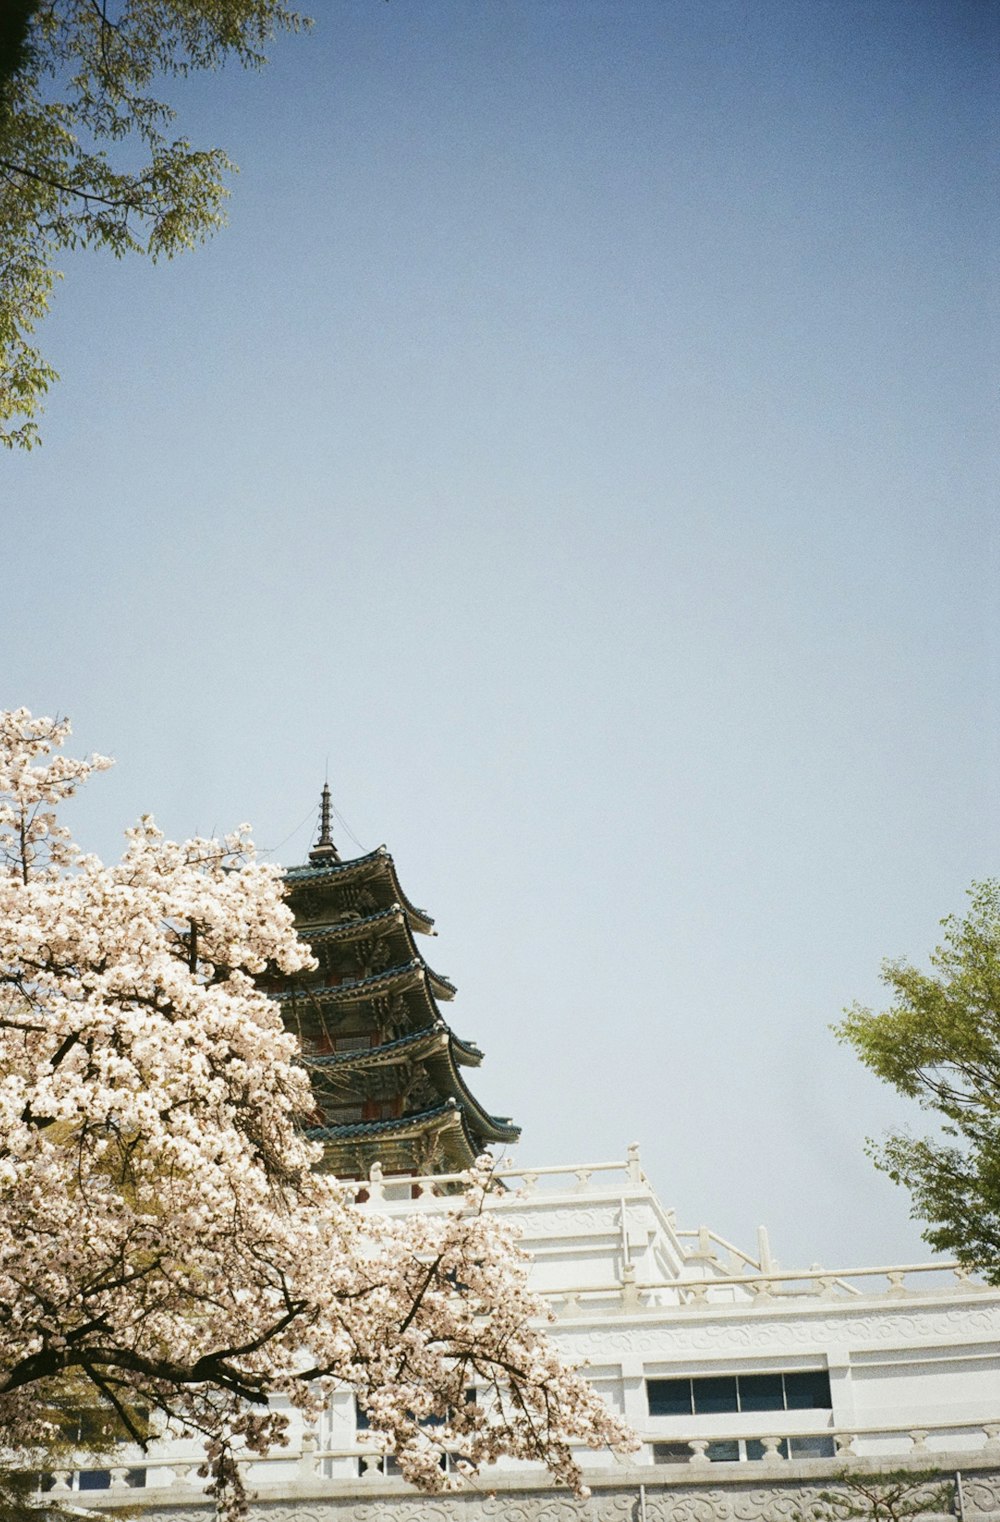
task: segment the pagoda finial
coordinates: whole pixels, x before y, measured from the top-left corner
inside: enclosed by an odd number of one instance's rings
[[[330,820],[331,798],[328,782],[324,782],[321,797],[321,831],[317,846],[329,846],[333,844],[330,832]]]
[[[320,834],[315,846],[310,852],[310,861],[317,865],[329,860],[336,861],[340,859],[330,832],[331,797],[328,783],[324,782],[321,797]]]

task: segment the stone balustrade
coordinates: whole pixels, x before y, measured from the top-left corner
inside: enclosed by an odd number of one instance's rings
[[[624,1162],[554,1165],[524,1169],[509,1167],[496,1169],[492,1176],[499,1187],[492,1203],[515,1204],[547,1192],[586,1193],[601,1186],[609,1174],[623,1175],[622,1182],[632,1186],[649,1184],[640,1164],[638,1147],[632,1146]],[[400,1203],[411,1206],[415,1200],[429,1207],[437,1203],[446,1206],[455,1199],[455,1190],[465,1182],[467,1176],[461,1173],[426,1175],[385,1175],[377,1162],[371,1168],[368,1181],[363,1187],[364,1202],[375,1205]]]
[[[996,1297],[998,1288],[976,1282],[958,1262],[888,1265],[859,1269],[816,1269],[745,1274],[727,1274],[718,1278],[688,1277],[637,1280],[633,1264],[625,1261],[619,1278],[598,1284],[570,1285],[538,1290],[560,1318],[586,1316],[588,1303],[593,1310],[604,1309],[599,1302],[617,1298],[624,1309],[653,1311],[718,1308],[735,1303],[742,1312],[780,1300],[803,1303],[810,1299],[844,1302],[877,1298],[891,1300],[932,1296],[951,1297],[956,1293]],[[739,1292],[734,1301],[731,1290]]]
[[[881,1265],[876,1267],[828,1269],[817,1265],[801,1270],[779,1269],[770,1256],[766,1233],[761,1227],[758,1259],[703,1225],[694,1229],[673,1230],[685,1260],[698,1272],[674,1278],[640,1279],[626,1259],[615,1282],[539,1289],[560,1317],[585,1314],[587,1303],[617,1297],[627,1309],[701,1308],[720,1303],[717,1290],[736,1290],[740,1306],[747,1307],[803,1296],[844,1301],[877,1297],[900,1300],[929,1293],[997,1293],[970,1277],[969,1271],[956,1261]],[[648,1188],[636,1147],[630,1147],[625,1162],[557,1165],[530,1169],[500,1168],[495,1171],[498,1191],[486,1199],[486,1207],[513,1211],[546,1199],[586,1196],[618,1202],[623,1191]],[[386,1177],[377,1163],[359,1192],[359,1202],[372,1208],[402,1206],[408,1209],[453,1209],[464,1174]],[[726,1264],[719,1257],[720,1249],[729,1258]]]
[[[1000,1420],[982,1425],[943,1421],[932,1425],[829,1428],[817,1435],[815,1427],[768,1432],[763,1424],[752,1440],[761,1447],[757,1460],[717,1461],[711,1451],[719,1444],[747,1442],[747,1432],[665,1440],[648,1432],[642,1435],[642,1449],[627,1467],[641,1474],[644,1486],[681,1483],[684,1475],[699,1476],[699,1483],[759,1485],[763,1472],[813,1478],[827,1484],[846,1471],[870,1472],[874,1468],[940,1469],[944,1475],[959,1470],[1000,1469]],[[280,1494],[366,1492],[378,1487],[413,1492],[396,1475],[392,1463],[371,1441],[324,1449],[308,1431],[297,1448],[278,1449],[265,1459],[247,1458],[247,1483],[262,1499]],[[76,1504],[104,1509],[136,1500],[136,1490],[142,1489],[143,1516],[154,1515],[157,1503],[174,1505],[204,1495],[205,1478],[198,1475],[198,1463],[161,1454],[94,1470],[57,1470],[49,1479],[47,1489],[62,1499],[71,1491]],[[541,1469],[525,1464],[490,1471],[490,1485],[539,1484]],[[788,1440],[798,1437],[813,1441],[818,1435],[833,1440],[834,1454],[826,1457],[789,1457]],[[585,1471],[590,1488],[615,1484],[624,1465],[612,1463]],[[859,1454],[856,1446],[876,1438],[880,1444],[877,1461]],[[666,1460],[657,1453],[666,1447],[672,1451]],[[686,1447],[689,1455],[680,1460],[677,1450]],[[590,1455],[577,1455],[586,1467]]]
[[[990,1460],[1000,1460],[1000,1423],[943,1422],[928,1426],[880,1423],[876,1426],[857,1424],[851,1428],[831,1427],[824,1430],[787,1428],[776,1434],[757,1431],[751,1441],[761,1446],[760,1462],[791,1463],[789,1440],[793,1446],[796,1438],[812,1444],[819,1438],[828,1441],[839,1468],[852,1464],[864,1465],[870,1463],[870,1455],[859,1453],[856,1445],[877,1442],[879,1447],[878,1460],[917,1459],[932,1468],[944,1452],[952,1458],[977,1455]],[[643,1439],[644,1452],[650,1449],[653,1463],[664,1461],[657,1449],[673,1449],[668,1462],[698,1465],[716,1464],[711,1449],[728,1444],[746,1443],[748,1434],[744,1430],[714,1433],[711,1437],[680,1439],[646,1434]],[[678,1450],[687,1448],[688,1452],[682,1459]]]

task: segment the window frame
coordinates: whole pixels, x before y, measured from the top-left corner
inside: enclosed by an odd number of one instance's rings
[[[832,1411],[833,1404],[828,1367],[805,1370],[748,1370],[713,1374],[645,1376],[648,1415],[656,1419],[721,1414],[759,1414],[769,1411],[786,1413],[791,1411],[818,1410]],[[756,1405],[744,1407],[741,1381],[760,1378],[780,1379],[782,1404],[769,1406]],[[734,1382],[736,1402],[735,1406],[705,1405],[698,1409],[697,1386],[710,1384],[718,1386],[729,1380]],[[820,1400],[813,1398],[809,1403],[789,1402],[788,1379],[796,1381],[814,1381],[820,1392]],[[664,1411],[653,1408],[657,1398],[654,1386],[673,1387],[677,1409]],[[678,1394],[685,1384],[688,1388],[689,1408],[684,1410]]]

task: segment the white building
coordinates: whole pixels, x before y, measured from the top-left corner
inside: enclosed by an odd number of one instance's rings
[[[641,1437],[643,1449],[625,1464],[608,1454],[581,1454],[592,1496],[582,1502],[556,1489],[542,1471],[511,1462],[485,1474],[476,1488],[426,1499],[405,1484],[357,1428],[351,1398],[334,1400],[319,1431],[294,1433],[292,1446],[248,1470],[259,1522],[447,1522],[506,1517],[513,1522],[626,1522],[772,1522],[806,1516],[843,1473],[937,1469],[950,1486],[948,1512],[968,1522],[1000,1522],[1000,1289],[985,1287],[949,1263],[786,1269],[771,1260],[764,1231],[750,1254],[703,1227],[683,1230],[660,1204],[632,1147],[624,1164],[542,1168],[503,1175],[509,1191],[489,1205],[516,1218],[533,1259],[533,1283],[558,1317],[551,1332],[568,1359],[584,1364],[593,1383]],[[212,1511],[196,1476],[198,1449],[175,1446],[116,1469],[59,1476],[59,1489],[73,1488],[76,1503],[112,1511],[135,1504],[141,1486],[143,1516],[161,1522],[205,1522]],[[438,1192],[447,1179],[384,1179],[376,1166],[366,1209],[390,1212],[446,1210],[454,1198]]]
[[[764,1232],[750,1254],[703,1227],[682,1230],[659,1202],[632,1147],[625,1163],[547,1168],[500,1175],[507,1187],[487,1207],[515,1217],[533,1260],[533,1283],[557,1316],[551,1335],[642,1439],[642,1449],[627,1464],[607,1455],[580,1454],[592,1497],[581,1501],[555,1489],[544,1471],[511,1462],[483,1476],[477,1487],[435,1498],[417,1496],[358,1430],[352,1398],[334,1399],[318,1432],[292,1428],[292,1446],[248,1467],[259,1522],[564,1522],[795,1522],[806,1517],[844,1470],[938,1469],[953,1482],[950,1511],[968,1522],[1000,1522],[1000,1295],[946,1263],[786,1270],[772,1261]],[[518,1127],[483,1110],[462,1076],[483,1057],[476,1044],[454,1036],[439,1007],[456,993],[452,984],[427,966],[414,938],[430,933],[434,921],[405,897],[386,848],[343,862],[331,839],[329,790],[324,787],[319,839],[307,863],[287,872],[290,901],[317,965],[303,983],[276,982],[271,990],[299,1038],[324,1123],[313,1131],[340,1176],[370,1179],[366,1209],[390,1212],[452,1209],[448,1180],[491,1142],[514,1140]],[[201,1450],[176,1444],[112,1469],[62,1473],[56,1483],[82,1505],[112,1510],[141,1504],[150,1522],[205,1522],[211,1511],[196,1474]]]

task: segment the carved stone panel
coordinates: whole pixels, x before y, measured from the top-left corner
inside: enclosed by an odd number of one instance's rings
[[[643,1522],[744,1522],[796,1522],[820,1505],[820,1495],[838,1489],[836,1477],[818,1479],[755,1477],[754,1483],[718,1482],[711,1475],[686,1483],[686,1477],[664,1477],[662,1468],[631,1472],[628,1483],[598,1483],[589,1497],[577,1498],[548,1486],[487,1489],[488,1480],[482,1479],[475,1489],[435,1497],[390,1493],[381,1487],[368,1497],[360,1493],[365,1483],[346,1493],[317,1497],[314,1487],[289,1487],[289,1494],[279,1499],[254,1501],[250,1522]],[[974,1470],[963,1475],[963,1497],[966,1522],[1000,1522],[1000,1470]],[[144,1522],[212,1522],[212,1504],[208,1502],[143,1509]],[[928,1515],[924,1522],[946,1522],[946,1518]],[[943,1479],[955,1472],[946,1464]]]

